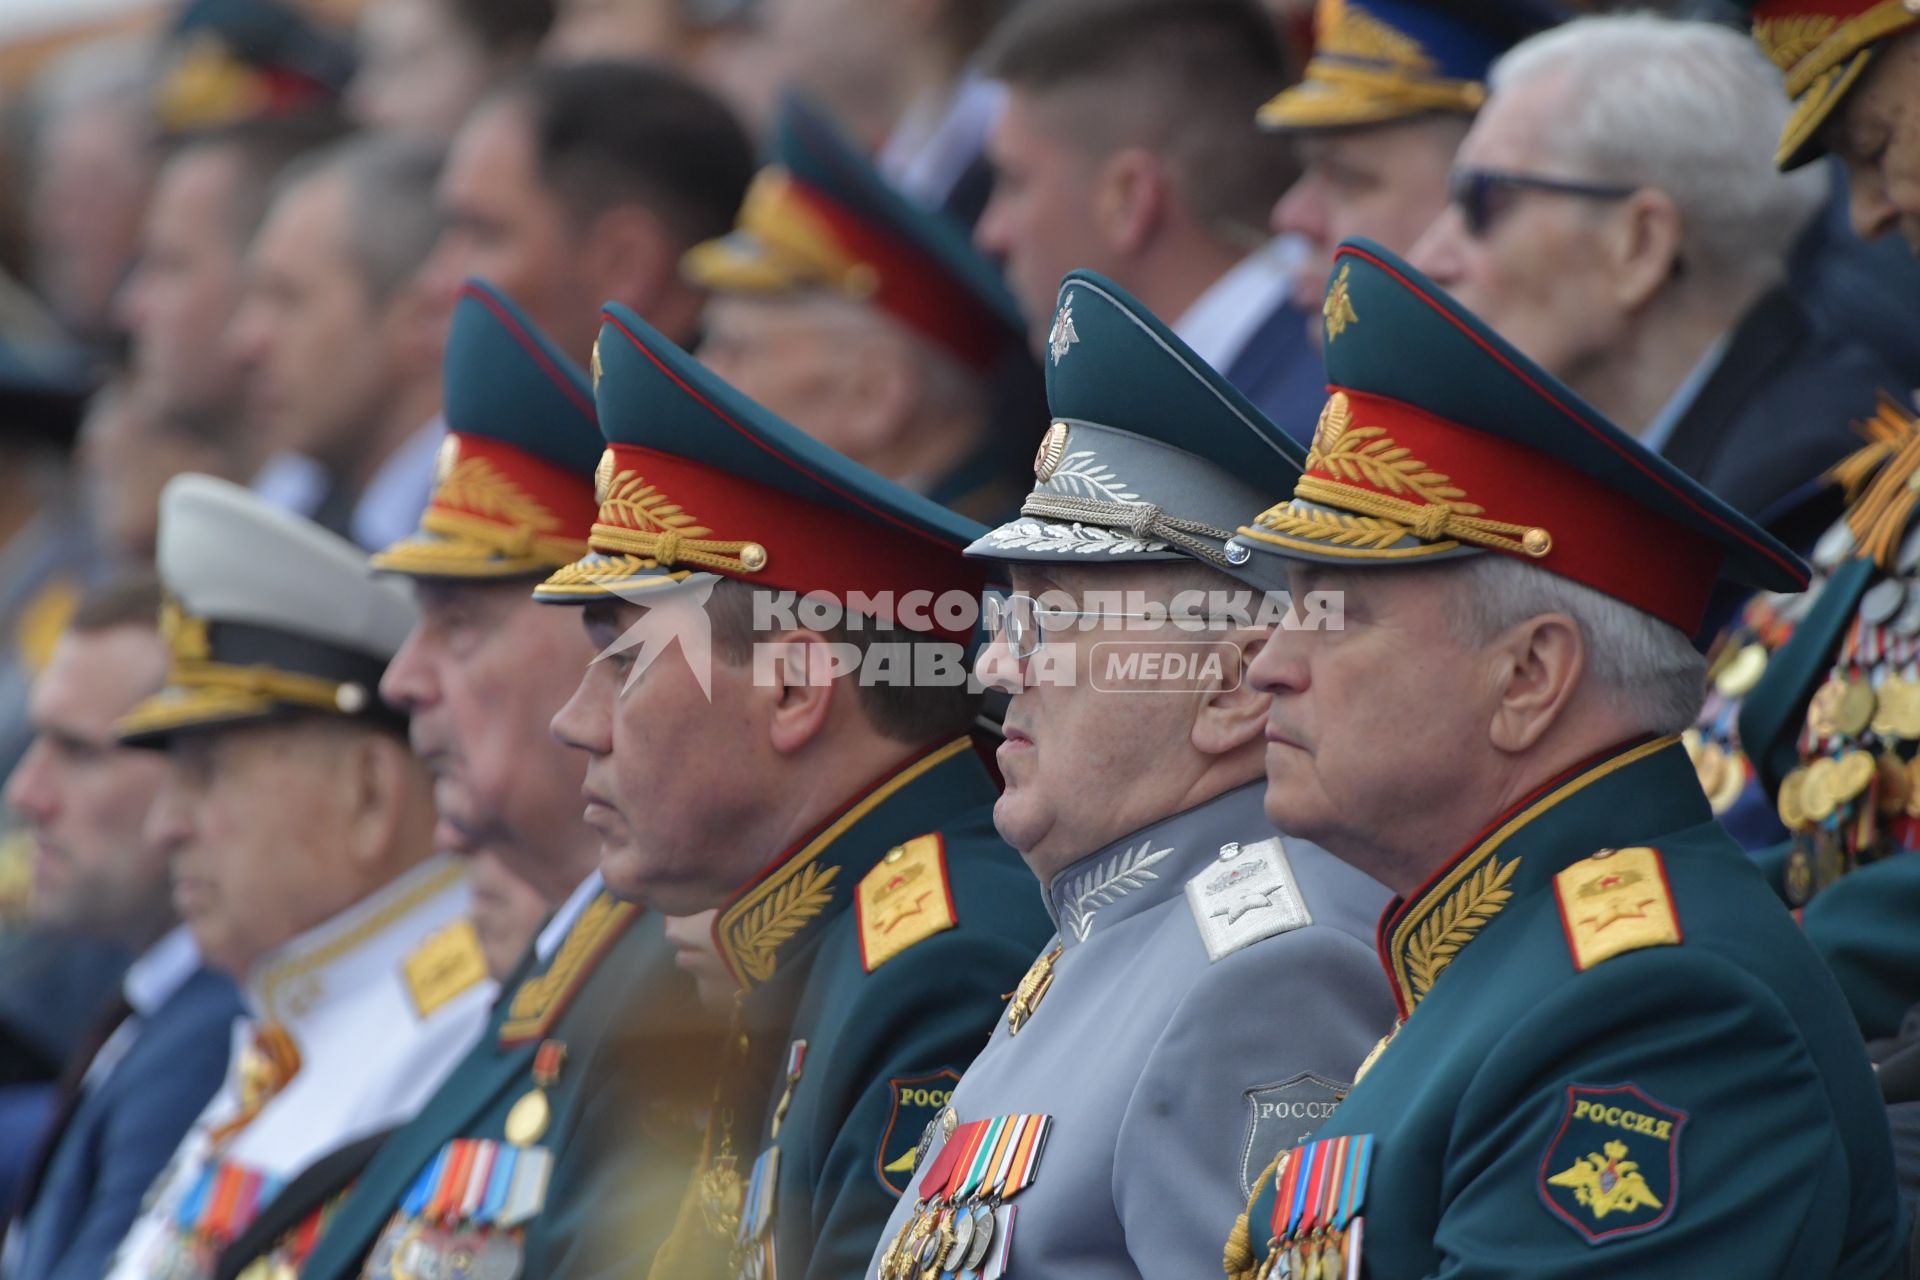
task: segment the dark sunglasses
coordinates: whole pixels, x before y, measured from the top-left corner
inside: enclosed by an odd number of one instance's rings
[[[1455,168],[1448,177],[1448,199],[1460,210],[1466,229],[1476,238],[1483,236],[1510,204],[1500,195],[1518,191],[1537,191],[1588,199],[1617,200],[1633,194],[1638,187],[1592,183],[1492,170]]]

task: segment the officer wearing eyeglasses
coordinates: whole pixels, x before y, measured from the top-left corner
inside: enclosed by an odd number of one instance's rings
[[[1007,1013],[930,1128],[908,1190],[876,1245],[869,1280],[969,1270],[973,1250],[1024,1280],[1123,1280],[1213,1274],[1231,1204],[1260,1172],[1251,1155],[1310,1132],[1332,1111],[1393,1012],[1371,945],[1386,889],[1311,845],[1276,834],[1262,813],[1265,698],[1246,687],[1245,670],[1284,614],[1300,625],[1333,623],[1326,601],[1295,608],[1241,573],[1252,553],[1225,548],[1236,512],[1263,483],[1293,482],[1301,449],[1117,285],[1079,271],[1062,283],[1046,357],[1051,424],[1041,441],[1022,515],[979,539],[968,553],[1008,565],[1014,594],[989,600],[981,679],[1012,695],[998,760],[1007,783],[994,822],[1042,882],[1058,932],[1013,994]],[[1039,1116],[1045,1143],[1028,1169],[1017,1142]],[[1011,1173],[994,1152],[1012,1144]]]
[[[1328,283],[1328,269],[1335,246],[1347,237],[1364,236],[1404,253],[1446,206],[1449,165],[1485,97],[1486,68],[1508,47],[1566,17],[1554,0],[1322,0],[1314,14],[1315,52],[1300,82],[1277,95],[1258,113],[1262,126],[1291,137],[1302,174],[1275,205],[1271,221],[1275,233],[1300,238],[1311,250],[1310,262],[1294,276],[1294,302],[1304,313],[1317,318]]]
[[[1491,69],[1489,98],[1461,146],[1454,168],[1450,205],[1411,251],[1411,260],[1510,341],[1695,480],[1794,545],[1805,547],[1822,523],[1804,504],[1823,471],[1858,444],[1849,424],[1872,415],[1878,389],[1904,385],[1865,348],[1836,339],[1785,287],[1788,254],[1823,200],[1824,181],[1816,172],[1783,177],[1773,166],[1774,145],[1788,112],[1777,71],[1748,39],[1717,25],[1636,14],[1581,19],[1520,43]]]

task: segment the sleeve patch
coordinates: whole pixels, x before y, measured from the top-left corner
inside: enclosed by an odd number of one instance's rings
[[[1309,925],[1313,921],[1279,837],[1245,845],[1230,843],[1222,846],[1218,857],[1187,882],[1186,895],[1210,962],[1216,962],[1255,942]]]
[[[927,1145],[922,1139],[947,1108],[960,1078],[958,1070],[946,1068],[928,1074],[890,1079],[891,1109],[881,1137],[875,1163],[876,1177],[895,1196],[904,1194],[911,1181],[914,1168]]]
[[[1567,1087],[1564,1115],[1539,1167],[1538,1191],[1545,1208],[1590,1244],[1597,1245],[1655,1230],[1672,1218],[1679,1192],[1678,1162],[1681,1136],[1688,1114],[1659,1102],[1632,1084],[1606,1087],[1575,1084]]]
[[[1307,1144],[1351,1089],[1351,1085],[1303,1071],[1283,1082],[1245,1091],[1248,1118],[1241,1173],[1242,1194],[1251,1197],[1255,1181],[1274,1154]]]
[[[920,836],[892,849],[858,884],[855,897],[863,969],[870,973],[915,944],[958,925],[941,835]]]
[[[1559,872],[1555,878],[1555,893],[1564,930],[1576,971],[1582,972],[1606,960],[1634,949],[1681,944],[1682,935],[1663,862],[1657,850],[1643,846],[1602,851]]]

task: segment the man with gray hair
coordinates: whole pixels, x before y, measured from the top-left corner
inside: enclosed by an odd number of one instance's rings
[[[1342,630],[1278,630],[1248,671],[1253,686],[1274,696],[1267,726],[1267,818],[1396,889],[1377,938],[1402,1021],[1361,1067],[1355,1088],[1311,1143],[1280,1147],[1227,1249],[1230,1274],[1530,1277],[1890,1277],[1906,1252],[1887,1129],[1865,1050],[1831,975],[1744,853],[1715,822],[1678,736],[1703,698],[1703,662],[1688,643],[1719,580],[1777,592],[1804,588],[1807,567],[1769,535],[1625,433],[1393,254],[1362,240],[1341,247],[1327,301],[1330,394],[1301,481],[1227,545],[1245,556],[1279,556],[1292,592],[1342,591]]]
[[[437,148],[391,136],[371,135],[351,139],[289,167],[249,251],[247,294],[225,337],[248,377],[249,415],[279,449],[309,458],[324,470],[327,488],[311,518],[369,548],[382,548],[412,529],[428,499],[434,458],[445,429],[440,419],[440,357],[445,314],[418,277],[440,231],[432,200],[441,162]]]
[[[1787,110],[1777,73],[1748,39],[1716,25],[1638,14],[1583,19],[1520,43],[1493,66],[1490,98],[1459,150],[1451,182],[1451,203],[1409,255],[1444,288],[1653,450],[1743,512],[1777,529],[1804,489],[1856,443],[1849,424],[1873,413],[1877,390],[1902,384],[1870,351],[1832,336],[1785,288],[1788,255],[1821,203],[1824,187],[1817,173],[1783,177],[1772,164],[1772,150]]]

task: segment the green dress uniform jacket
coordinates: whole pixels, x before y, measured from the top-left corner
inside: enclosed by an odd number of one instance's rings
[[[660,1280],[715,1274],[803,1280],[839,1280],[860,1275],[902,1188],[919,1139],[989,1035],[1013,989],[1053,929],[1036,880],[993,830],[990,808],[997,789],[964,737],[922,754],[851,802],[815,836],[784,855],[722,911],[714,929],[721,952],[742,984],[735,1055],[723,1074],[709,1156],[683,1228],[651,1271]]]
[[[647,1257],[665,1237],[698,1148],[696,1111],[714,1050],[709,1016],[699,1010],[656,914],[622,903],[600,889],[544,964],[532,951],[494,1009],[487,1033],[418,1115],[383,1144],[331,1218],[300,1274],[310,1280],[346,1280],[406,1272],[405,1237],[415,1227],[449,1259],[452,1244],[523,1255],[518,1275],[543,1280],[620,1270],[623,1258]],[[470,1160],[514,1148],[542,1150],[552,1157],[550,1178],[540,1210],[517,1228],[471,1220],[434,1235],[426,1214],[406,1210],[458,1139],[481,1139]],[[532,1124],[541,1105],[524,1101],[537,1091],[544,1098],[545,1123]]]
[[[1358,1181],[1362,1271],[1367,1280],[1431,1277],[1886,1277],[1901,1273],[1906,1245],[1884,1112],[1858,1032],[1830,975],[1746,857],[1713,820],[1685,751],[1670,737],[1626,747],[1559,779],[1512,811],[1382,921],[1379,945],[1405,1019],[1317,1138],[1372,1136],[1371,1164]],[[1252,1251],[1240,1237],[1229,1246],[1229,1271],[1247,1275],[1274,1253],[1274,1179],[1271,1174],[1250,1207]]]

